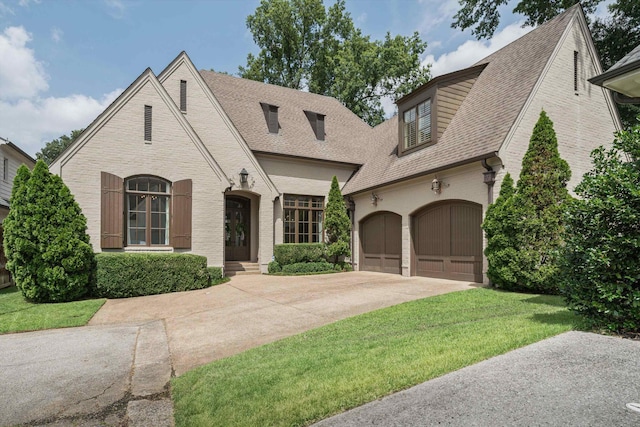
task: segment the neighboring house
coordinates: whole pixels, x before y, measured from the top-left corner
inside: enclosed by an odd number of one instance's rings
[[[611,95],[586,83],[588,78],[602,72],[581,7],[576,6],[469,68],[438,77],[397,102],[399,115],[372,129],[333,98],[205,71],[198,72],[184,51],[157,77],[149,68],[109,106],[51,166],[51,171],[62,176],[87,216],[89,232],[95,251],[157,251],[190,252],[207,256],[209,265],[223,266],[235,261],[256,262],[263,273],[272,259],[274,244],[316,242],[324,240],[323,218],[332,176],[337,176],[347,198],[354,225],[352,260],[356,269],[484,282],[483,234],[480,226],[485,210],[497,193],[506,171],[517,178],[523,156],[541,109],[545,109],[555,124],[562,156],[569,161],[573,173],[572,188],[590,167],[589,152],[597,146],[609,143],[620,122]]]
[[[25,164],[31,169],[35,166],[35,160],[12,142],[7,139],[0,137],[0,155],[2,162],[1,168],[0,193],[0,288],[11,285],[11,279],[9,274],[5,267],[6,263],[3,246],[3,230],[2,223],[7,216],[10,208],[9,202],[11,195],[13,185],[13,181],[20,165]]]
[[[614,91],[614,97],[618,103],[627,103],[640,104],[640,44],[637,47],[615,64],[609,70],[588,80],[592,83],[607,88]]]

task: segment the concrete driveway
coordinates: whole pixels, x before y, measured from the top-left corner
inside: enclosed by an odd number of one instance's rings
[[[228,283],[197,291],[107,301],[90,322],[92,326],[163,320],[166,328],[173,369],[178,376],[187,371],[203,364],[241,352],[245,350],[355,315],[417,299],[477,287],[478,284],[435,279],[366,272],[352,272],[325,275],[296,276],[238,275]]]
[[[473,288],[477,284],[421,278],[409,278],[386,274],[353,272],[327,275],[294,277],[249,275],[235,277],[228,283],[197,291],[107,301],[86,327],[4,335],[0,335],[0,426],[19,424],[58,426],[169,426],[173,424],[171,400],[167,389],[172,370],[179,375],[199,365],[354,315],[424,297]]]

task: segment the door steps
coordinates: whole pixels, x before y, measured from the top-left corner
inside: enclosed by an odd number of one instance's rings
[[[260,274],[260,268],[258,263],[247,262],[231,261],[227,261],[225,264],[225,276],[231,277],[236,275],[255,274]]]

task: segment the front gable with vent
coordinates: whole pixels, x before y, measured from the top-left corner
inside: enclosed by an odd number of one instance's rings
[[[220,243],[223,227],[222,220],[211,220],[211,211],[223,212],[223,192],[230,184],[223,172],[179,109],[149,69],[104,112],[87,129],[65,153],[51,165],[51,169],[62,177],[69,187],[87,218],[88,231],[94,251],[189,251],[206,256],[210,265],[223,265],[223,248]],[[136,186],[127,186],[128,181],[142,183]]]

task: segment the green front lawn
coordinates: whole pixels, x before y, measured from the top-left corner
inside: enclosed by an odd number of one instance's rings
[[[354,317],[208,364],[172,380],[176,426],[294,426],[305,425],[472,364],[572,329],[575,317],[564,308],[561,298],[557,297],[503,292],[480,288],[411,302]]]
[[[106,300],[100,299],[85,300],[66,303],[44,303],[38,304],[27,302],[22,295],[19,289],[15,287],[0,290],[0,333],[8,333],[77,326],[85,325]]]

